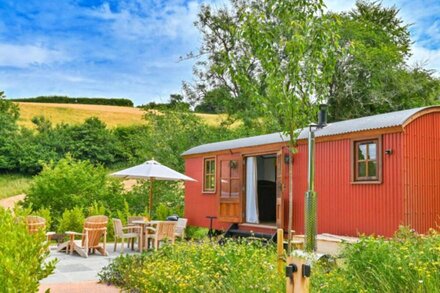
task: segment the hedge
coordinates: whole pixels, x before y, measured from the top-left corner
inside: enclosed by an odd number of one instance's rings
[[[129,107],[133,107],[133,103],[131,100],[123,98],[96,98],[78,97],[56,96],[40,96],[32,98],[11,99],[12,101],[17,102],[23,102],[46,103],[53,103],[76,104],[85,104],[104,105],[125,106]]]

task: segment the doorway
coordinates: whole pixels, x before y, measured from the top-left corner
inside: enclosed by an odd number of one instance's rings
[[[277,177],[276,170],[277,170],[276,165],[277,159],[276,154],[269,154],[252,157],[246,157],[246,221],[247,223],[267,225],[276,226],[276,181]]]

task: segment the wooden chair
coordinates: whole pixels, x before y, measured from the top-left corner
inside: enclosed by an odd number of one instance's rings
[[[187,224],[188,220],[185,218],[179,218],[177,222],[175,233],[175,237],[179,237],[183,240],[185,236],[185,231]]]
[[[25,219],[26,226],[29,233],[30,234],[34,234],[41,230],[45,231],[46,227],[46,220],[43,218],[38,216],[28,215]],[[49,240],[51,236],[55,234],[55,232],[45,232],[47,240]]]
[[[129,226],[123,227],[122,222],[120,219],[113,219],[114,233],[115,238],[114,247],[114,251],[116,251],[118,240],[119,239],[121,239],[121,253],[125,252],[124,251],[124,239],[129,239],[127,243],[129,247],[131,241],[131,249],[134,250],[134,240],[137,239],[139,244],[139,241],[141,227],[139,226]],[[128,232],[124,234],[124,230],[128,230]],[[129,240],[132,239],[132,241]]]
[[[151,231],[152,233],[146,235],[146,239],[147,243],[152,239],[153,243],[155,250],[157,250],[159,246],[159,242],[164,240],[168,240],[172,242],[174,245],[175,239],[175,232],[177,224],[177,222],[175,221],[160,221],[153,224],[156,226],[155,228],[151,227],[147,227],[147,231]]]
[[[60,251],[64,249],[72,255],[74,251],[83,257],[88,257],[89,253],[94,253],[96,249],[101,255],[106,256],[108,255],[106,248],[106,241],[107,229],[108,217],[101,215],[88,217],[85,221],[83,231],[82,233],[70,231],[64,233],[69,236],[70,240],[64,243],[59,246],[58,251]],[[82,236],[80,241],[75,240],[75,236]],[[104,244],[100,245],[101,238],[103,238],[103,243]]]
[[[149,221],[149,218],[144,216],[129,216],[127,219],[127,226],[137,226],[139,225],[132,222],[134,221]],[[132,246],[134,246],[134,239],[132,239],[131,242],[132,242]],[[131,232],[134,232],[132,231],[128,230]],[[145,235],[145,232],[144,233]]]

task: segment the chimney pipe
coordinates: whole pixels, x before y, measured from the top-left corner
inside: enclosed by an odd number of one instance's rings
[[[320,104],[319,106],[318,123],[317,127],[320,128],[322,128],[326,126],[327,124],[327,111],[328,105],[326,104]]]

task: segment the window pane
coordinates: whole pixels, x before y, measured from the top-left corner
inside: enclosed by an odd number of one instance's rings
[[[376,177],[377,171],[377,166],[376,161],[369,161],[368,164],[368,176],[371,177]]]
[[[215,160],[213,159],[205,159],[204,164],[204,190],[207,191],[214,191],[215,189]]]
[[[368,156],[369,160],[376,160],[376,154],[377,150],[376,147],[376,143],[370,143],[369,146],[368,152]]]
[[[359,162],[358,165],[358,177],[366,177],[366,163],[364,162]]]
[[[358,160],[365,160],[367,155],[367,145],[365,144],[359,144],[358,147]]]
[[[212,174],[215,174],[215,160],[211,160],[210,165],[211,165],[211,169],[210,169]]]
[[[214,190],[215,188],[215,176],[213,175],[211,176],[210,177],[210,186],[211,190]]]

